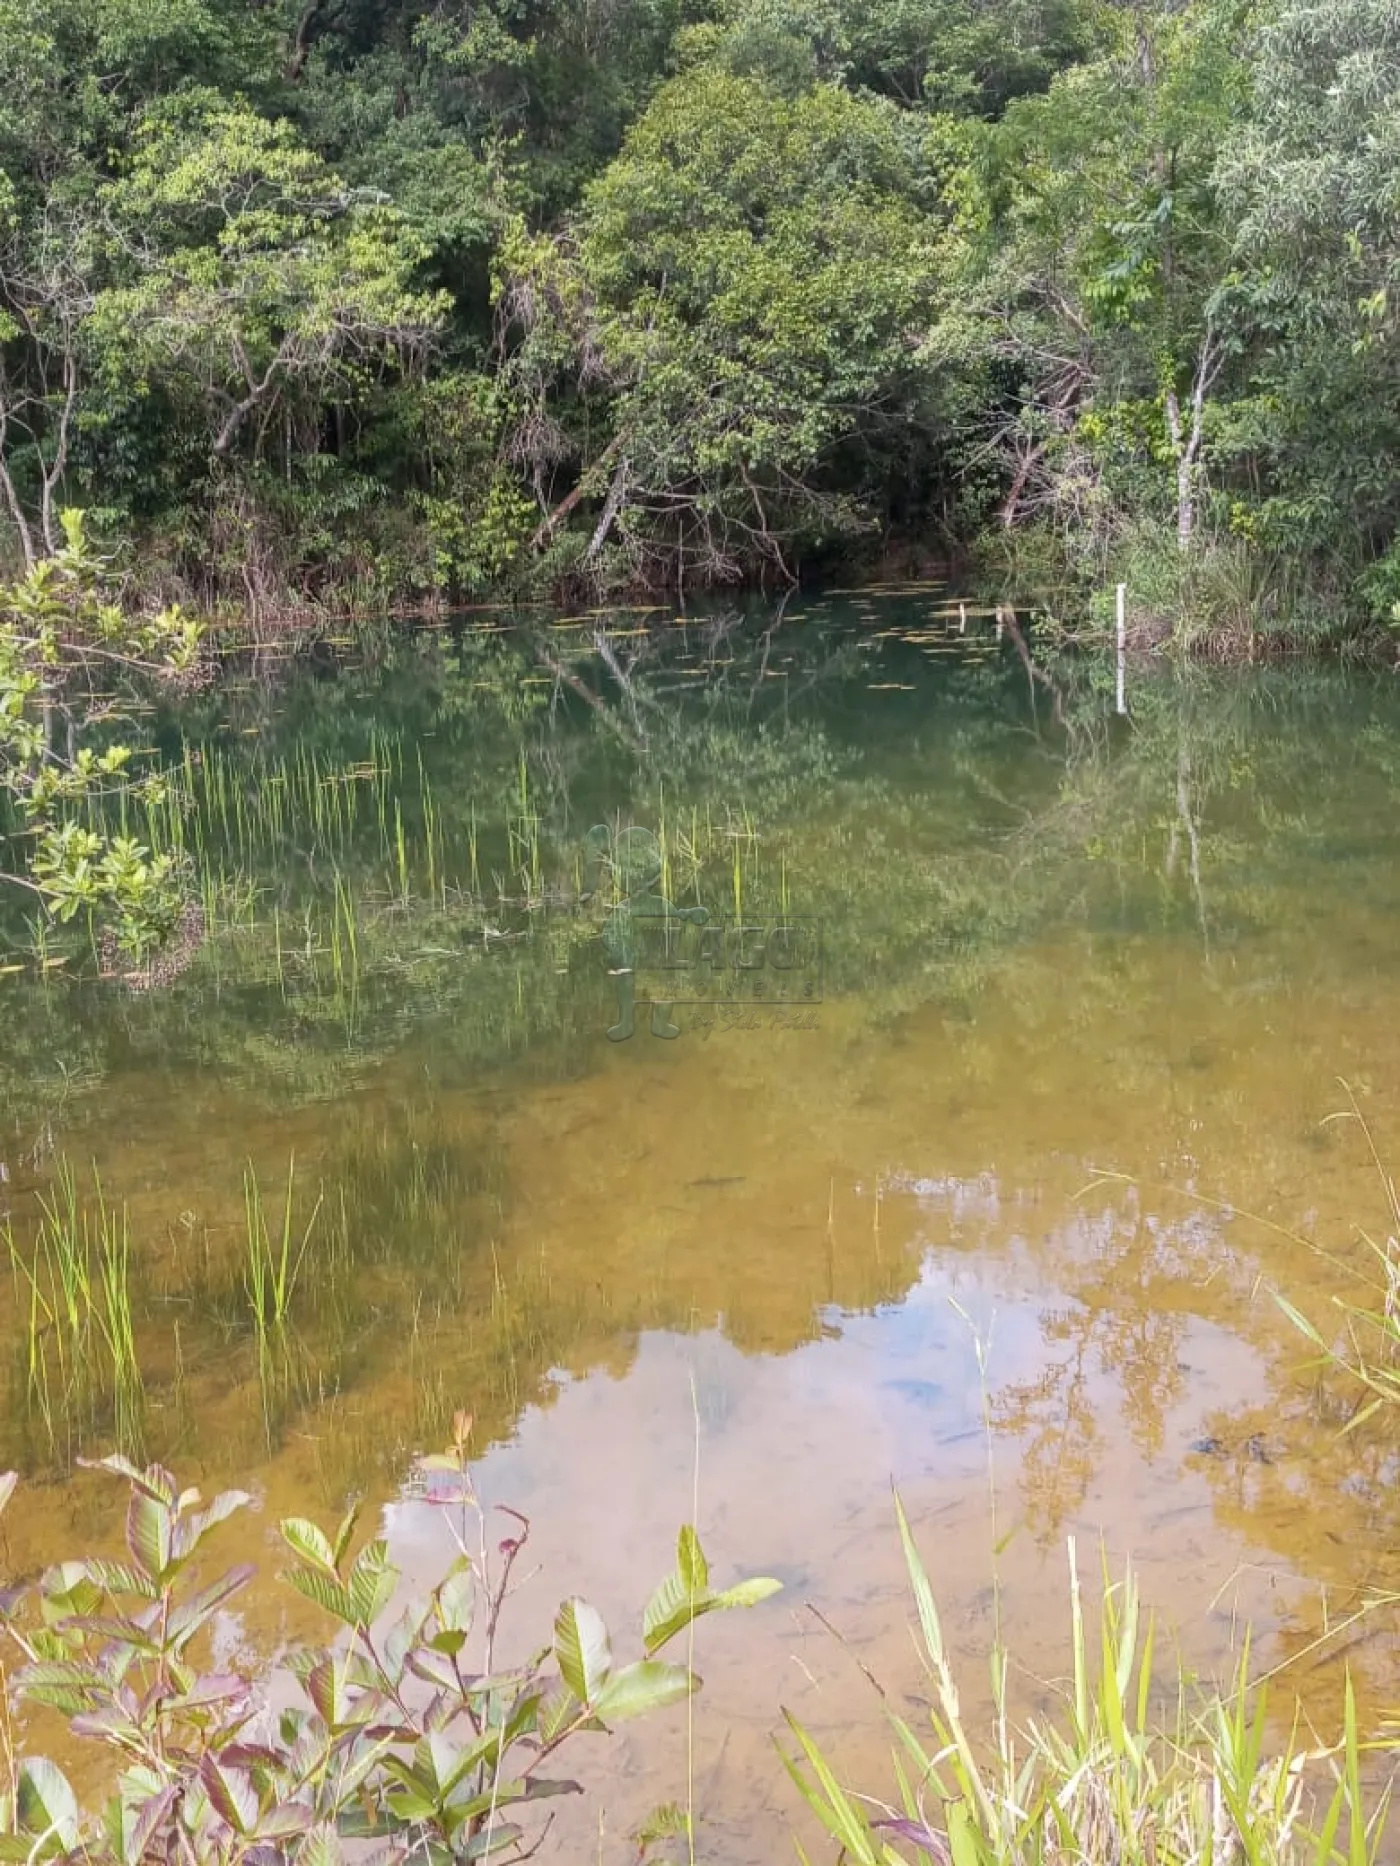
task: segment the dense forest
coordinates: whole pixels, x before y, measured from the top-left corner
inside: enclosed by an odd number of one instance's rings
[[[1391,622],[1400,591],[1400,349],[1390,292],[1400,255],[1400,10],[1389,0],[467,0],[0,0],[0,507],[13,570],[62,546],[61,510],[83,506],[93,535],[123,550],[139,588],[199,605],[379,605],[565,593],[678,592],[924,565],[970,554],[1030,587],[1123,577],[1161,613],[1332,627]]]

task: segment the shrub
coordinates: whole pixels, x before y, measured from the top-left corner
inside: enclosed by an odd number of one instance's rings
[[[686,1698],[700,1683],[688,1667],[658,1656],[703,1613],[761,1602],[779,1585],[759,1578],[716,1591],[694,1529],[681,1530],[676,1570],[657,1588],[644,1614],[641,1656],[619,1665],[600,1614],[576,1597],[558,1607],[551,1645],[515,1668],[500,1668],[495,1647],[512,1572],[529,1534],[526,1519],[509,1511],[510,1532],[492,1551],[465,1457],[470,1421],[459,1416],[453,1449],[422,1461],[423,1493],[449,1513],[459,1553],[428,1599],[399,1603],[399,1577],[380,1538],[351,1553],[357,1517],[352,1509],[332,1537],[304,1518],[279,1526],[293,1562],[284,1579],[340,1624],[334,1644],[299,1651],[285,1662],[303,1699],[264,1730],[259,1686],[245,1673],[204,1669],[202,1637],[215,1615],[253,1579],[248,1565],[200,1583],[190,1568],[211,1530],[251,1501],[244,1492],[226,1491],[206,1506],[159,1465],[141,1469],[117,1455],[99,1465],[129,1483],[125,1560],[68,1560],[45,1573],[31,1602],[22,1590],[0,1601],[4,1631],[24,1661],[12,1682],[20,1705],[45,1705],[67,1716],[73,1737],[107,1748],[119,1765],[114,1791],[98,1815],[84,1812],[66,1775],[46,1757],[25,1757],[12,1768],[13,1793],[0,1796],[0,1860],[114,1866],[182,1862],[184,1866],[337,1866],[347,1843],[368,1843],[375,1861],[415,1859],[437,1866],[495,1856],[522,1859],[541,1838],[540,1804],[579,1788],[552,1768],[574,1740]],[[686,1831],[688,1811],[659,1809],[646,1834]],[[0,1483],[0,1505],[15,1489],[13,1473]]]

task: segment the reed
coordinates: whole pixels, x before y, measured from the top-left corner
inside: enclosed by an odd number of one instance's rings
[[[1384,1792],[1368,1807],[1361,1780],[1361,1743],[1350,1680],[1346,1686],[1342,1731],[1334,1745],[1305,1750],[1295,1733],[1269,1754],[1266,1691],[1249,1685],[1247,1642],[1229,1685],[1194,1709],[1180,1675],[1174,1703],[1153,1708],[1153,1623],[1144,1614],[1131,1570],[1116,1584],[1105,1572],[1096,1653],[1088,1636],[1074,1542],[1069,1543],[1070,1681],[1057,1708],[1016,1728],[1006,1706],[1007,1653],[998,1636],[992,1656],[993,1714],[989,1731],[971,1732],[963,1716],[953,1661],[928,1576],[901,1505],[898,1521],[931,1703],[924,1726],[891,1712],[897,1801],[846,1788],[811,1734],[788,1713],[791,1747],[782,1761],[807,1804],[853,1866],[1042,1866],[1068,1858],[1092,1866],[1371,1866],[1381,1855],[1389,1800]]]
[[[138,1352],[132,1293],[132,1255],[126,1209],[109,1205],[95,1176],[92,1211],[82,1206],[72,1166],[60,1160],[49,1190],[39,1196],[40,1217],[31,1254],[22,1252],[10,1227],[5,1235],[24,1330],[21,1347],[26,1403],[30,1418],[39,1424],[50,1456],[67,1463],[108,1419],[119,1445],[136,1456],[143,1444],[144,1384]]]
[[[276,1237],[271,1232],[255,1168],[249,1163],[244,1172],[245,1256],[244,1284],[258,1342],[265,1343],[273,1332],[285,1332],[290,1322],[293,1301],[313,1233],[324,1202],[324,1191],[318,1193],[311,1215],[297,1243],[295,1223],[295,1156],[289,1162],[287,1188]]]

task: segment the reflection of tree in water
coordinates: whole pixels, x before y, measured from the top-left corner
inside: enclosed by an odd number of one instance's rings
[[[1181,1397],[1186,1379],[1180,1354],[1189,1318],[1181,1305],[1181,1261],[1175,1247],[1157,1248],[1163,1237],[1139,1222],[1136,1226],[1111,1223],[1091,1270],[1082,1281],[1070,1272],[1073,1299],[1040,1311],[1042,1337],[1052,1354],[1051,1362],[1034,1381],[1008,1383],[993,1396],[993,1417],[997,1429],[1020,1442],[1022,1488],[1028,1519],[1045,1542],[1055,1541],[1083,1503],[1097,1471],[1105,1419],[1122,1420],[1143,1459],[1152,1460],[1163,1450],[1164,1415]]]
[[[258,890],[252,922],[228,924],[173,988],[135,999],[106,988],[1,980],[0,1103],[12,1152],[68,1143],[86,1110],[100,1128],[104,1074],[197,1125],[202,1081],[255,1111],[363,1098],[405,1066],[417,1072],[415,1097],[597,1069],[611,1006],[590,920],[490,898],[523,823],[539,833],[541,893],[567,903],[591,823],[630,820],[665,838],[673,898],[730,906],[729,857],[743,858],[743,901],[780,899],[823,922],[830,992],[858,994],[872,1023],[931,1006],[961,1020],[969,1079],[1001,1069],[1012,1012],[1026,1036],[1061,1041],[1068,1024],[1126,1017],[1159,975],[1141,957],[1165,936],[1208,965],[1235,951],[1247,982],[1250,938],[1303,889],[1377,893],[1374,829],[1398,782],[1387,697],[1324,674],[1137,679],[1129,735],[1109,726],[1089,668],[1063,673],[1065,727],[1031,717],[1017,670],[943,664],[910,695],[867,695],[875,659],[839,620],[752,628],[727,620],[627,634],[624,627],[367,636],[352,656],[299,655],[198,698],[196,712],[160,725],[172,750],[182,726],[224,759],[245,802],[304,755],[333,775],[396,760],[386,814],[421,844],[426,833],[416,762],[421,750],[448,872],[400,897],[371,812],[331,853],[296,819],[254,849],[246,879]],[[1047,1530],[1081,1497],[1094,1456],[1094,1385],[1116,1380],[1135,1441],[1151,1456],[1178,1379],[1180,1278],[1149,1240],[1127,1238],[1072,1287],[1073,1300],[1048,1322],[1060,1368],[1036,1387],[1004,1395],[1004,1426],[1029,1437],[1028,1471]],[[547,1290],[525,1278],[513,1304],[511,1346],[526,1391],[568,1342]],[[314,966],[296,954],[305,916],[320,915],[312,942],[327,946],[339,887],[354,903],[358,945],[354,989],[332,989],[324,950]],[[1053,944],[1102,939],[1084,961],[1094,991],[1067,1002]],[[1123,1094],[1158,1093],[1161,1059],[1140,1046],[1114,1059]],[[420,1238],[427,1262],[450,1230],[449,1203],[427,1210]],[[592,1320],[600,1337],[654,1320],[641,1312]],[[495,1285],[479,1278],[462,1291],[489,1314]],[[462,885],[470,842],[483,882],[474,895]],[[983,1029],[978,1016],[992,995],[1007,1015]],[[274,908],[282,969],[272,969]]]

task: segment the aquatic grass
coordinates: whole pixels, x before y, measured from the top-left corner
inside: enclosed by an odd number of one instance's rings
[[[249,1163],[244,1172],[245,1258],[244,1284],[256,1334],[264,1341],[271,1331],[285,1331],[291,1319],[292,1304],[315,1226],[324,1202],[324,1191],[319,1192],[294,1254],[295,1220],[295,1156],[289,1160],[287,1187],[277,1238],[271,1233],[255,1168]]]
[[[360,977],[359,931],[355,895],[338,869],[334,877],[334,910],[331,935],[331,952],[333,975],[337,996],[347,995],[352,1006],[358,993]]]
[[[67,1161],[59,1161],[49,1190],[39,1195],[40,1218],[31,1255],[24,1255],[8,1225],[5,1236],[24,1326],[22,1352],[26,1401],[30,1415],[39,1419],[50,1456],[66,1462],[99,1425],[109,1407],[114,1436],[124,1450],[141,1451],[145,1387],[138,1355],[132,1296],[132,1257],[126,1208],[109,1205],[95,1174],[92,1211],[80,1204],[75,1175]]]
[[[278,1232],[272,1235],[255,1168],[250,1162],[244,1172],[244,1288],[254,1328],[259,1405],[267,1449],[273,1449],[278,1426],[290,1404],[301,1390],[308,1357],[292,1326],[292,1305],[306,1262],[310,1242],[324,1203],[324,1190],[319,1191],[310,1216],[297,1244],[295,1220],[295,1156],[289,1160],[287,1187]]]
[[[128,1217],[124,1206],[114,1213],[102,1199],[100,1184],[97,1188],[97,1254],[101,1301],[94,1305],[98,1331],[106,1347],[110,1366],[114,1437],[118,1450],[132,1456],[140,1456],[143,1448],[144,1385],[137,1350],[131,1298],[131,1256]]]
[[[779,1753],[804,1801],[854,1866],[1047,1866],[1070,1859],[1088,1866],[1370,1866],[1382,1856],[1389,1792],[1368,1809],[1361,1778],[1361,1745],[1352,1686],[1347,1680],[1342,1732],[1332,1747],[1304,1749],[1296,1726],[1275,1754],[1267,1751],[1267,1693],[1249,1684],[1247,1642],[1228,1687],[1193,1708],[1183,1679],[1165,1710],[1153,1707],[1154,1637],[1131,1570],[1114,1583],[1105,1570],[1096,1654],[1088,1636],[1075,1544],[1068,1543],[1072,1676],[1057,1708],[1016,1728],[1004,1713],[1006,1655],[998,1636],[993,1653],[994,1714],[990,1731],[973,1735],[964,1719],[953,1661],[931,1584],[899,1498],[895,1508],[931,1700],[924,1730],[895,1710],[875,1680],[893,1735],[897,1801],[846,1787],[814,1738],[791,1713],[784,1713],[792,1744]]]

